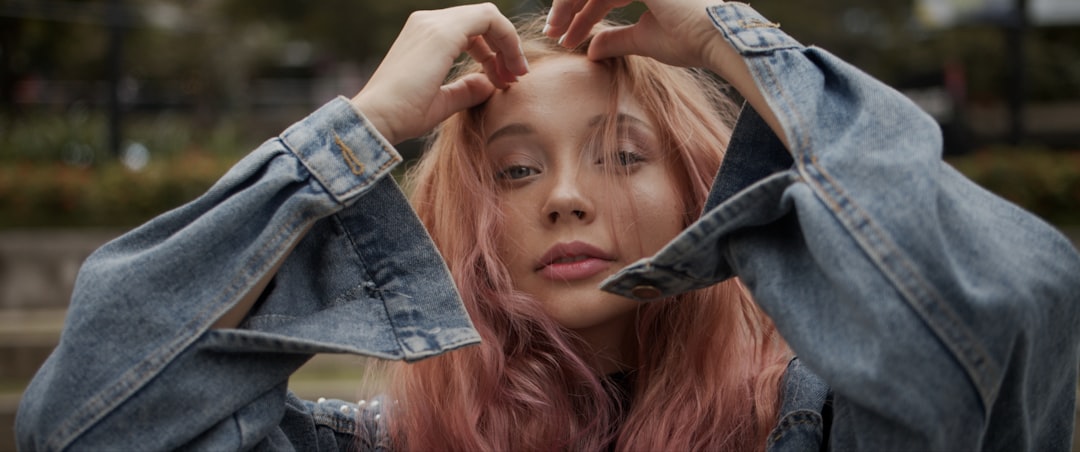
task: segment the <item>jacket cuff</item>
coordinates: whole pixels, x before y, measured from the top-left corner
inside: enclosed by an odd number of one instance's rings
[[[282,141],[289,150],[294,153],[310,172],[339,203],[346,204],[402,161],[402,157],[360,113],[354,109],[346,98],[339,96],[281,134]]]
[[[707,11],[715,26],[723,35],[726,40],[742,55],[769,53],[777,50],[803,47],[800,43],[779,29],[780,24],[769,21],[747,4],[734,2],[727,2],[720,5],[709,7]]]

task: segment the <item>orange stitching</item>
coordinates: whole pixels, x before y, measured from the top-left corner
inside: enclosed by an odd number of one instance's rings
[[[740,27],[748,29],[763,28],[780,28],[780,23],[765,22],[758,20],[754,19],[750,20],[742,19],[737,22]]]
[[[343,141],[335,132],[334,137],[336,143],[341,150],[344,159],[353,174],[358,175],[362,175],[365,168],[363,163]]]

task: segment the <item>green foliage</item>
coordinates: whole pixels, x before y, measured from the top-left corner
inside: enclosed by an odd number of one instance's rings
[[[983,187],[1019,205],[1054,224],[1074,226],[1080,225],[1080,152],[1062,152],[1022,149],[995,149],[947,159],[953,166]]]
[[[152,162],[136,173],[117,161],[92,167],[79,167],[57,162],[23,162],[3,165],[0,170],[0,228],[60,227],[130,227],[144,222],[163,212],[193,199],[207,190],[234,162],[235,158],[216,156],[193,151]]]
[[[0,162],[61,162],[78,167],[113,161],[117,158],[108,147],[106,119],[102,112],[89,110],[76,103],[63,114],[32,114],[0,117]],[[127,115],[124,129],[125,144],[139,143],[150,150],[152,158],[161,158],[195,149],[215,155],[234,155],[251,149],[258,141],[242,132],[237,120],[228,118],[219,121],[212,127],[202,129],[192,115],[166,111],[157,114]]]

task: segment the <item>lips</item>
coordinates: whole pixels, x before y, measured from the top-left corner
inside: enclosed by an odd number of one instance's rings
[[[548,279],[563,281],[571,281],[587,279],[610,268],[614,259],[611,255],[596,247],[583,242],[576,241],[574,242],[557,244],[547,251],[538,261],[536,268],[537,273]]]

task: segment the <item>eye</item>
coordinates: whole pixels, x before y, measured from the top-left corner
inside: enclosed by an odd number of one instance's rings
[[[618,167],[631,167],[647,160],[644,154],[633,149],[620,149],[611,154],[603,156],[595,162],[600,165],[604,165],[609,158],[612,165]]]
[[[645,160],[644,156],[637,152],[632,150],[618,150],[614,157],[617,163],[622,166],[630,166]]]
[[[536,169],[531,167],[520,165],[515,165],[506,168],[498,172],[495,176],[499,179],[506,180],[517,180],[532,176],[540,172]]]

